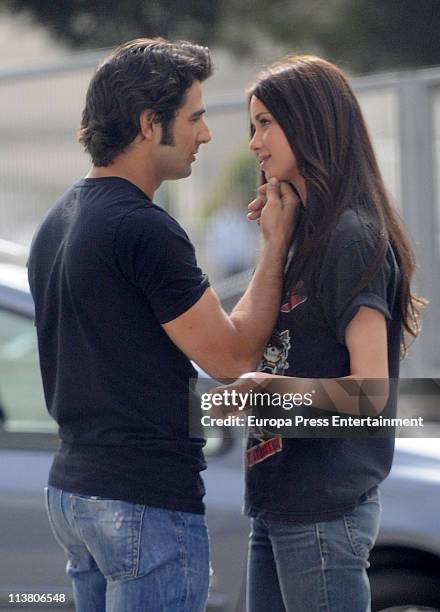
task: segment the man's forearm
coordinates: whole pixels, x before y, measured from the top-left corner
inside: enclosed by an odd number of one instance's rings
[[[250,366],[257,367],[264,349],[276,322],[280,305],[283,282],[284,267],[288,248],[287,244],[274,244],[265,243],[261,256],[251,281],[246,291],[230,315],[231,321],[236,329],[242,348],[246,348],[250,361]]]

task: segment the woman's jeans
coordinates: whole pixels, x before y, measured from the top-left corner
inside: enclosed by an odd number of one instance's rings
[[[355,510],[339,519],[326,522],[303,524],[252,519],[248,573],[248,612],[344,612],[370,612],[370,589],[366,570],[369,566],[368,558],[378,533],[381,510],[377,487],[367,494]]]
[[[65,551],[68,559],[67,572],[72,579],[74,596],[77,612],[200,612],[205,609],[209,579],[209,549],[207,528],[204,516],[190,513],[174,511],[121,501],[90,497],[69,493],[49,486],[45,491],[49,518],[55,536]]]

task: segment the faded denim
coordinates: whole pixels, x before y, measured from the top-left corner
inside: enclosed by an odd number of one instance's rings
[[[208,593],[209,573],[209,545],[205,517],[201,515],[164,509],[121,501],[79,495],[48,487],[45,491],[49,519],[56,538],[65,551],[68,560],[66,570],[72,581],[76,612],[202,612],[205,608]]]
[[[253,519],[250,540],[248,572],[248,612],[347,612],[370,612],[370,588],[366,570],[369,566],[368,558],[377,536],[379,528],[381,507],[377,487],[366,495],[357,508],[351,513],[332,521],[304,524]]]

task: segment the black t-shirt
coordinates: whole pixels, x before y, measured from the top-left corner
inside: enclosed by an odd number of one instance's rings
[[[172,343],[160,325],[186,312],[202,295],[210,283],[197,266],[193,246],[181,226],[161,208],[153,204],[141,190],[124,178],[82,179],[60,198],[49,212],[34,237],[28,266],[30,286],[35,302],[41,369],[48,410],[59,426],[61,445],[54,459],[49,478],[51,485],[73,492],[129,501],[188,512],[203,513],[204,487],[199,472],[206,468],[202,450],[204,440],[188,438],[189,381],[197,375],[187,357]]]
[[[350,358],[344,339],[346,327],[362,305],[381,311],[385,315],[387,328],[389,376],[396,380],[399,374],[400,346],[402,325],[398,292],[400,277],[398,265],[390,244],[384,263],[366,287],[360,291],[356,290],[377,250],[377,235],[352,209],[342,214],[331,237],[323,259],[316,290],[312,292],[303,279],[283,297],[276,328],[265,350],[260,370],[277,375],[310,378],[336,378],[350,375]],[[245,512],[251,516],[271,520],[314,522],[334,519],[355,508],[362,496],[386,477],[391,467],[394,445],[393,437],[364,437],[354,438],[306,438],[284,439],[282,450],[247,468]],[[383,413],[387,417],[395,416],[397,386],[391,383],[389,399]],[[252,438],[248,441],[248,448],[255,446],[260,440]],[[319,416],[329,416],[323,410]]]

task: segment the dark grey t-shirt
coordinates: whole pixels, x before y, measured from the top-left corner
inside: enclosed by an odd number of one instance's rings
[[[171,342],[161,325],[181,315],[200,298],[210,283],[197,266],[193,246],[181,226],[162,209],[151,202],[143,192],[127,180],[113,177],[81,180],[60,198],[49,212],[34,237],[29,262],[29,280],[35,303],[41,369],[48,410],[58,424],[61,442],[50,473],[49,484],[69,491],[202,514],[204,489],[199,472],[205,468],[202,439],[189,439],[188,431],[189,380],[197,375],[187,357]]]
[[[336,378],[350,375],[349,353],[344,340],[346,327],[362,305],[381,311],[385,315],[387,328],[389,376],[397,380],[399,373],[400,347],[402,325],[398,295],[399,269],[390,244],[383,265],[368,285],[360,291],[355,291],[376,251],[378,238],[353,210],[347,210],[342,215],[331,237],[322,264],[317,290],[313,293],[303,280],[284,296],[276,327],[265,351],[260,369],[271,374],[310,378]],[[246,469],[246,491],[245,512],[251,516],[266,519],[305,522],[316,522],[336,518],[354,509],[362,496],[386,477],[391,467],[394,445],[393,436],[384,437],[334,438],[305,438],[283,439],[283,450]],[[396,385],[391,385],[390,397],[384,412],[387,417],[396,415]],[[261,441],[251,438],[248,442],[248,448],[255,446]],[[317,416],[329,416],[324,411],[320,412]]]

